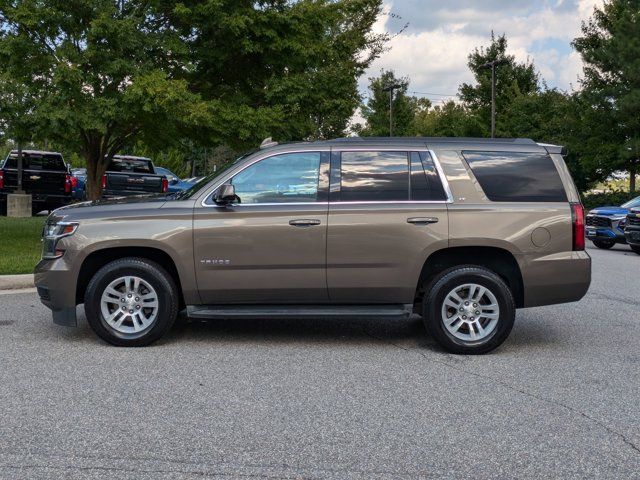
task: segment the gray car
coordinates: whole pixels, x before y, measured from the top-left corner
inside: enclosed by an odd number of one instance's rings
[[[168,331],[182,309],[192,318],[292,317],[406,317],[414,313],[421,315],[430,334],[447,350],[456,353],[485,353],[502,344],[512,329],[516,309],[576,301],[584,296],[590,284],[591,261],[584,249],[584,211],[562,156],[562,148],[525,139],[349,138],[328,141],[267,146],[241,159],[227,169],[174,196],[138,197],[78,204],[52,212],[44,230],[42,261],[36,267],[35,280],[42,302],[53,310],[54,323],[76,326],[76,305],[84,303],[88,323],[101,338],[117,346],[142,346],[157,340]]]

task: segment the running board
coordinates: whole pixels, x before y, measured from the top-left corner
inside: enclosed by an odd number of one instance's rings
[[[395,304],[391,305],[197,305],[187,306],[187,313],[190,318],[200,319],[249,318],[308,317],[389,317],[409,318],[413,311],[413,304]]]

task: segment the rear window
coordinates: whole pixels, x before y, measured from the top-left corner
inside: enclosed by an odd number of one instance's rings
[[[546,154],[530,153],[503,152],[462,151],[464,157],[486,195],[490,200],[500,202],[562,202],[567,201],[567,195],[557,170],[550,156]]]
[[[65,171],[67,168],[62,156],[58,154],[39,154],[23,152],[23,168],[30,170],[54,170]],[[16,153],[11,153],[6,160],[4,167],[10,169],[17,168],[18,156]]]
[[[151,161],[142,159],[122,159],[114,158],[111,162],[107,170],[114,172],[127,172],[149,174],[154,174]]]

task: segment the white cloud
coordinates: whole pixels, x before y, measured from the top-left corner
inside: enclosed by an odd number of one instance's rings
[[[554,0],[532,1],[486,0],[482,2],[455,0],[444,2],[433,0],[386,0],[384,11],[375,26],[376,31],[386,31],[393,35],[407,21],[411,24],[404,32],[393,37],[389,45],[390,49],[374,62],[360,82],[361,90],[366,93],[367,77],[378,75],[381,69],[393,69],[398,76],[409,76],[411,80],[410,90],[421,92],[456,94],[459,84],[473,80],[467,66],[467,56],[476,47],[488,45],[492,31],[498,34],[506,33],[509,44],[509,52],[522,61],[531,59],[549,86],[567,90],[578,87],[577,79],[583,69],[580,57],[570,46],[571,40],[580,34],[581,22],[589,18],[595,5],[601,5],[602,0]],[[429,96],[435,100],[445,97]],[[390,12],[402,18],[391,17]]]

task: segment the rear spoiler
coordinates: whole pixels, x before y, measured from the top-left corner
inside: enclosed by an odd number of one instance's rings
[[[558,154],[563,155],[563,156],[567,154],[567,148],[564,146],[553,145],[551,144],[538,143],[538,145],[544,147],[549,154]]]

